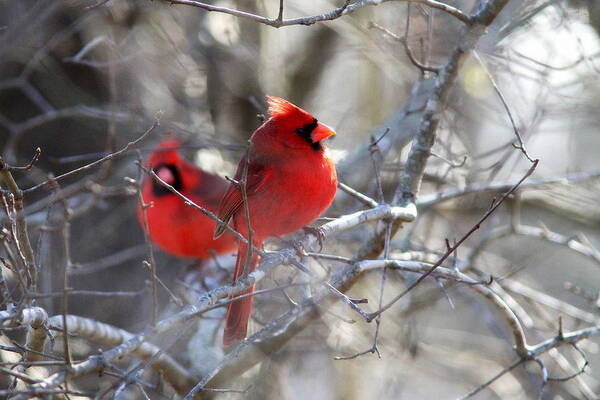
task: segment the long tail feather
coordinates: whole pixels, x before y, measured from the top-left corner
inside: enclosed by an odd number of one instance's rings
[[[252,311],[253,302],[254,296],[249,296],[229,304],[227,313],[223,338],[223,345],[228,346],[246,338],[248,324]],[[243,273],[247,258],[247,245],[240,244],[234,273],[234,283]],[[251,261],[249,265],[249,271],[253,271],[257,267],[259,259],[258,254],[253,253]],[[254,292],[254,285],[251,288],[241,294],[248,294]],[[255,247],[258,247],[255,243]]]

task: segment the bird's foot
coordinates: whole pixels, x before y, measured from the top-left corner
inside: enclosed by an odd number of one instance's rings
[[[308,256],[308,254],[305,249],[303,244],[299,241],[292,241],[290,244],[292,245],[298,254],[304,257]]]
[[[321,252],[323,248],[323,243],[325,239],[325,235],[324,230],[320,227],[314,227],[308,226],[303,228],[302,228],[305,233],[314,235],[316,237],[319,244],[319,252]]]
[[[300,241],[296,240],[287,240],[277,236],[276,238],[281,241],[283,245],[289,247],[293,247],[298,254],[304,257],[309,255],[308,254],[305,249],[303,244]]]

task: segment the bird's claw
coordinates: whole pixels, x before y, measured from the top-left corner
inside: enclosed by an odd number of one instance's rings
[[[308,254],[305,249],[303,244],[299,241],[292,241],[291,244],[299,255],[306,257]]]
[[[312,234],[316,237],[319,244],[319,252],[321,252],[323,248],[323,243],[325,239],[325,234],[322,228],[320,227],[314,227],[308,226],[301,229],[307,234]]]
[[[277,236],[277,239],[281,241],[285,246],[293,247],[294,249],[299,255],[304,256],[308,256],[308,254],[305,249],[303,245],[300,241],[294,240],[287,240]]]

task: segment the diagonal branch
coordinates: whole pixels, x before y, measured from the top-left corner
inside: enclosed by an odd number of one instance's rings
[[[396,296],[388,303],[377,311],[370,314],[369,320],[372,320],[388,309],[407,293],[419,284],[439,266],[465,242],[475,231],[479,229],[481,224],[491,216],[498,207],[513,193],[517,190],[521,183],[533,173],[539,161],[535,159],[534,163],[524,176],[507,192],[499,200],[494,202],[492,206],[463,237],[459,240],[451,247],[447,251],[431,268],[431,269],[421,276],[407,288],[402,292]],[[525,347],[521,348],[518,347],[518,351],[524,351]]]
[[[68,369],[68,376],[80,376],[92,373],[101,369],[106,363],[136,351],[144,344],[161,334],[173,329],[180,327],[187,322],[202,315],[208,311],[226,304],[237,299],[226,300],[221,302],[219,300],[238,295],[265,278],[267,271],[279,265],[287,263],[296,255],[296,249],[287,248],[277,252],[265,252],[257,269],[238,280],[232,286],[222,286],[214,289],[200,297],[195,305],[188,305],[180,312],[159,322],[147,331],[134,336],[121,336],[118,346],[111,349],[98,356],[92,356]],[[366,222],[384,219],[411,221],[416,217],[416,207],[410,206],[405,208],[386,205],[381,205],[375,208],[343,216],[322,226],[323,235],[328,236],[360,225]],[[42,393],[55,388],[63,382],[66,377],[66,372],[62,371],[54,374],[40,382],[30,386],[31,394]],[[317,238],[312,235],[306,235],[301,242],[307,248],[316,242]],[[12,319],[14,316],[7,312],[0,312],[0,322],[5,319]],[[329,283],[337,288],[336,282]],[[327,294],[332,292],[327,288]]]
[[[473,24],[467,26],[445,65],[439,69],[438,75],[434,81],[434,87],[429,94],[425,107],[406,162],[404,172],[396,189],[392,204],[405,206],[416,202],[421,183],[432,147],[435,142],[441,115],[446,108],[450,92],[457,78],[459,70],[465,59],[475,47],[478,41],[485,33],[486,29],[494,20],[509,0],[480,0],[474,14],[469,19]],[[385,229],[381,228],[358,250],[357,259],[375,258],[382,252],[385,235]],[[392,224],[392,238],[400,227],[400,222]]]
[[[64,320],[61,314],[49,318],[44,309],[37,307],[21,310],[20,316],[12,315],[7,311],[0,311],[0,321],[10,317],[14,322],[5,323],[1,326],[29,326],[28,337],[34,338],[33,342],[40,351],[46,338],[44,328],[60,331],[64,331]],[[71,315],[66,316],[68,335],[77,335],[87,339],[109,345],[118,345],[134,337],[131,333],[111,325],[87,318]],[[187,391],[194,381],[193,376],[169,355],[162,353],[152,362],[152,367],[160,371],[168,382],[180,393]],[[72,367],[67,369],[69,376],[79,376],[96,369],[89,366],[101,367],[112,360],[106,354],[90,357],[87,362],[79,363],[73,363]],[[142,342],[130,352],[134,355],[143,360],[149,359],[162,350],[150,342]],[[65,376],[63,371],[53,375],[55,379],[50,382],[56,384],[49,384],[48,380],[37,382],[31,389],[30,395],[41,393],[60,385]],[[37,357],[29,360],[33,361],[41,359]]]

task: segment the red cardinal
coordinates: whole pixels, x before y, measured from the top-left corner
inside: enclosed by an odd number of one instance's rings
[[[268,96],[270,118],[254,132],[250,140],[246,188],[251,227],[253,231],[252,243],[257,248],[262,248],[263,241],[270,236],[285,235],[304,227],[322,214],[332,202],[336,191],[337,180],[334,162],[329,156],[323,140],[335,134],[331,128],[319,122],[311,114],[280,98]],[[229,345],[245,338],[249,319],[252,311],[253,297],[249,296],[229,304],[223,340],[224,345]],[[233,221],[234,228],[247,238],[248,231],[241,191],[238,185],[231,184],[221,201],[218,216],[225,222]],[[247,246],[240,242],[234,275],[234,282],[242,275],[247,260]],[[239,163],[235,178],[238,182],[242,179],[246,161],[245,156]],[[249,273],[258,266],[258,256],[255,252],[249,265]],[[219,224],[214,237],[221,235],[226,228]],[[254,292],[252,288],[243,294]]]
[[[233,235],[225,235],[218,239],[213,239],[213,233],[216,225],[214,221],[192,207],[185,204],[183,200],[148,176],[143,183],[142,194],[144,203],[152,202],[153,206],[146,209],[150,237],[155,244],[165,251],[176,256],[203,259],[210,257],[209,249],[219,253],[224,253],[233,250],[236,245]],[[182,159],[177,149],[182,143],[173,139],[163,139],[147,161],[147,167],[151,169],[163,180],[195,203],[213,212],[217,211],[219,203],[228,185],[223,178],[206,172]],[[138,204],[138,219],[144,227],[142,209]]]

